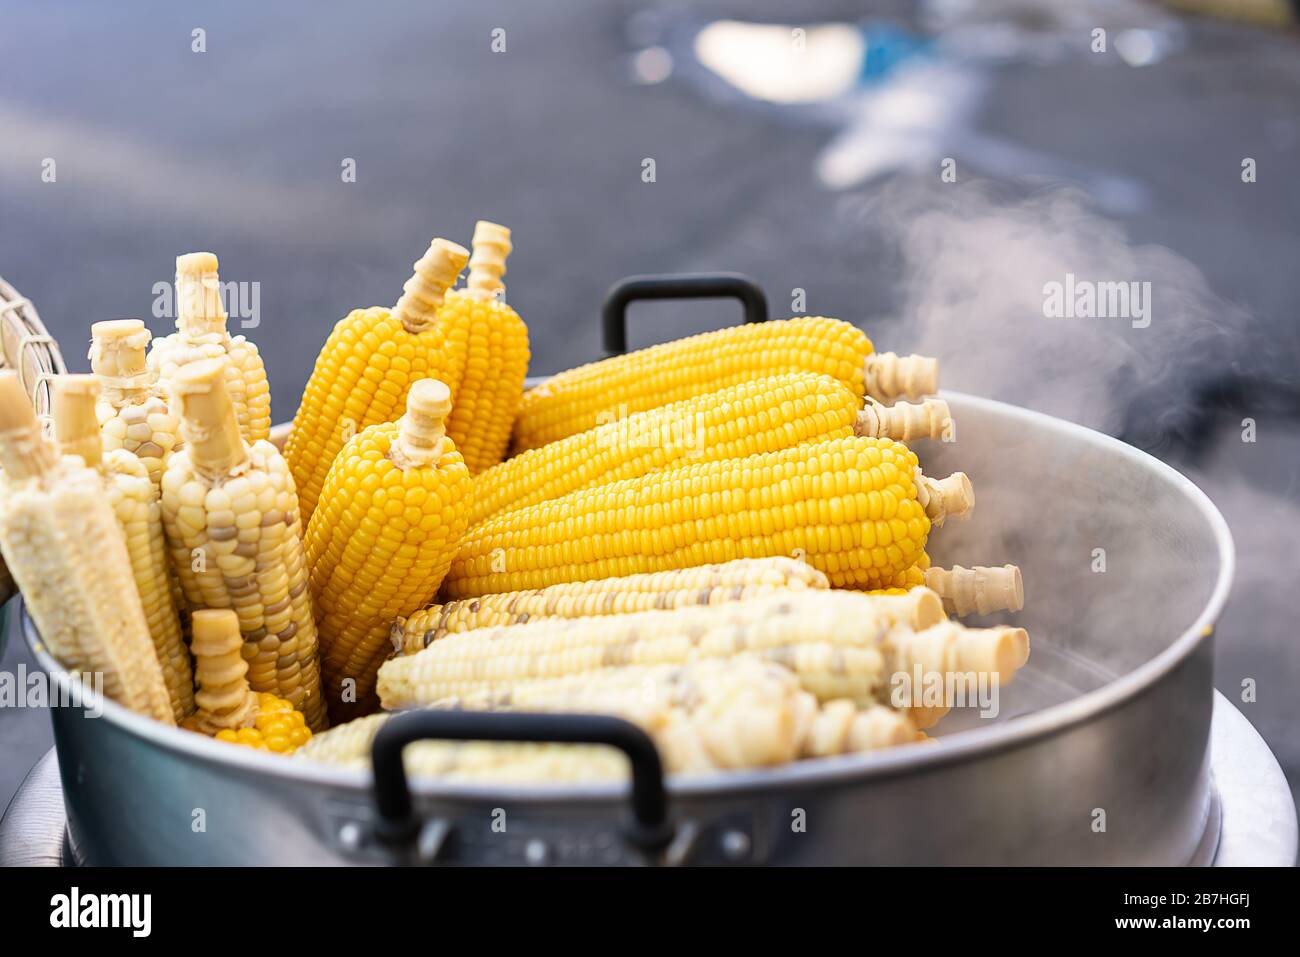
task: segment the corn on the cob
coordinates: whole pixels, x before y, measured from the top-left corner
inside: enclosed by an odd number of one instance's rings
[[[395,620],[391,633],[394,648],[398,654],[412,654],[444,636],[486,627],[518,624],[549,619],[626,614],[641,611],[741,601],[777,590],[830,587],[825,575],[805,563],[789,558],[776,557],[764,559],[740,559],[726,563],[591,581],[566,583],[536,590],[489,595],[434,606]]]
[[[195,696],[199,709],[181,724],[185,728],[229,742],[278,753],[290,753],[312,738],[304,716],[283,699],[271,694],[252,692],[246,677],[248,666],[241,653],[243,643],[238,616],[231,610],[203,609],[193,614],[191,648],[195,657],[195,669],[200,690]]]
[[[588,489],[495,516],[468,530],[443,586],[443,597],[452,599],[733,560],[783,555],[801,558],[826,574],[834,587],[895,588],[924,548],[931,524],[967,507],[968,480],[960,472],[946,480],[919,480],[915,454],[891,440],[850,437],[803,444],[794,448],[736,459],[687,465]]]
[[[447,432],[463,456],[472,476],[500,463],[506,453],[515,416],[522,396],[530,355],[527,327],[519,316],[503,299],[505,261],[511,250],[509,228],[481,220],[475,228],[466,289],[450,292],[438,312],[438,326],[449,343],[448,356],[463,358],[463,369],[450,374],[457,385],[454,391],[452,411],[447,422]]]
[[[92,326],[91,366],[101,385],[101,396],[96,406],[105,451],[123,449],[135,455],[146,466],[151,481],[158,487],[168,458],[179,444],[179,419],[170,409],[147,364],[146,353],[150,335],[143,322],[137,318],[96,322]]]
[[[304,714],[313,731],[324,726],[324,708],[320,692],[317,642],[294,483],[282,455],[266,440],[247,445],[240,437],[234,411],[226,390],[223,360],[205,360],[189,364],[177,372],[171,387],[179,405],[185,447],[173,454],[162,481],[163,524],[173,559],[188,604],[195,609],[232,609],[238,614],[252,689],[283,697]]]
[[[53,446],[43,439],[37,419],[15,371],[0,372],[0,465],[4,465],[0,488],[0,550],[23,595],[42,639],[53,655],[71,672],[102,674],[104,693],[128,708],[172,725],[173,711],[130,568],[130,559],[99,474],[69,457],[61,460]]]
[[[465,361],[460,344],[449,343],[437,325],[436,313],[470,255],[464,248],[443,239],[435,239],[414,267],[415,273],[404,286],[404,293],[392,310],[378,307],[354,310],[337,323],[318,355],[284,449],[297,485],[304,521],[310,520],[333,460],[349,439],[371,425],[394,421],[403,413],[409,386],[422,378],[435,378],[446,383],[454,396]]]
[[[928,568],[923,572],[925,584],[939,594],[948,613],[962,616],[972,614],[984,615],[999,611],[1020,611],[1024,606],[1023,582],[1020,568],[1009,564],[999,567],[976,566],[968,568],[958,565],[951,568]]]
[[[637,723],[652,735],[670,774],[783,764],[794,759],[886,747],[915,740],[917,732],[905,715],[874,705],[861,712],[849,701],[836,701],[822,709],[785,668],[744,655],[729,659],[711,659],[682,665],[609,669],[595,676],[519,685],[515,694],[484,692],[436,703],[440,708],[511,709],[615,714]],[[560,746],[420,743],[408,748],[406,761],[410,773],[518,780],[558,780],[603,778],[627,774],[622,762],[595,759],[608,750],[582,746]],[[377,715],[349,723],[314,739],[299,757],[336,763],[359,764],[368,756],[373,737],[387,716]]]
[[[191,362],[216,358],[226,358],[226,386],[235,411],[241,436],[250,443],[268,438],[270,427],[270,392],[264,365],[256,346],[242,335],[231,337],[227,329],[227,314],[221,299],[217,257],[211,253],[199,252],[176,257],[176,286],[177,332],[154,340],[148,356],[148,365],[155,375],[162,391],[174,405],[172,383],[179,370]]]
[[[924,629],[944,621],[941,601],[934,593],[922,588],[897,596],[868,596],[846,591],[812,590],[780,592],[743,602],[636,612],[611,618],[552,619],[520,625],[483,628],[444,637],[418,653],[388,661],[380,670],[379,687],[384,708],[397,708],[422,704],[501,682],[555,678],[610,667],[681,662],[692,656],[714,657],[747,651],[760,651],[807,642],[832,642],[848,647],[861,646],[896,627]]]
[[[629,772],[626,758],[615,749],[585,745],[479,742],[452,743],[424,741],[412,744],[405,749],[403,761],[408,776],[437,778],[442,780],[510,784],[557,784],[626,779]],[[293,760],[306,760],[363,769],[369,766],[371,748],[375,734],[392,715],[383,713],[355,719],[314,737],[293,755]]]
[[[420,706],[448,698],[485,693],[515,694],[529,682],[562,679],[580,684],[602,669],[638,665],[669,664],[748,653],[787,667],[818,700],[849,698],[860,704],[888,703],[891,677],[919,666],[926,673],[972,672],[1008,681],[1028,656],[1028,637],[1021,628],[969,629],[944,620],[938,597],[925,589],[914,589],[902,597],[866,596],[844,591],[810,591],[775,594],[736,604],[638,613],[617,618],[545,621],[527,625],[484,629],[446,637],[414,655],[390,660],[379,669],[378,689],[386,709]]]
[[[502,512],[558,498],[571,492],[684,464],[724,460],[788,448],[812,440],[851,436],[862,401],[833,377],[812,373],[792,373],[740,382],[727,388],[602,423],[596,427],[519,454],[476,477],[470,525]]]
[[[142,605],[149,632],[168,691],[174,718],[179,722],[194,709],[193,677],[175,599],[162,523],[158,488],[154,485],[143,462],[122,448],[103,454],[103,443],[95,409],[100,386],[93,375],[62,375],[55,379],[53,408],[56,438],[63,454],[79,456],[84,465],[101,474],[107,496],[127,548],[131,571]]]
[[[401,421],[371,426],[350,441],[336,458],[324,483],[318,507],[307,527],[306,548],[314,599],[318,609],[327,705],[336,720],[371,705],[375,674],[387,651],[391,621],[419,609],[438,590],[466,526],[466,507],[472,484],[463,459],[443,428],[451,403],[446,385],[426,378],[412,385]]]
[[[559,374],[524,395],[515,427],[514,449],[522,452],[591,428],[612,416],[626,416],[764,376],[797,371],[827,374],[837,379],[856,396],[870,395],[886,403],[902,396],[914,397],[936,391],[934,361],[915,357],[873,359],[873,345],[865,333],[846,322],[828,317],[804,317],[728,328],[662,344],[595,362]],[[869,381],[875,389],[865,391]]]

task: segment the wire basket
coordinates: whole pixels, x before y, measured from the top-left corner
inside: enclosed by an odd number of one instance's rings
[[[32,302],[21,294],[0,276],[0,367],[16,369],[20,381],[32,402],[37,414],[47,431],[51,428],[51,391],[53,376],[67,372],[58,344],[49,334]],[[0,605],[15,593],[14,582],[0,557]]]

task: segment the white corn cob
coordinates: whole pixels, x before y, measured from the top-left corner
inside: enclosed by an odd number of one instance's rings
[[[137,318],[96,322],[92,326],[91,366],[101,385],[101,395],[96,406],[105,451],[123,449],[136,455],[146,467],[151,481],[158,487],[168,458],[179,445],[179,419],[169,408],[165,398],[156,385],[156,375],[148,368],[146,356],[150,335],[143,322]]]
[[[172,381],[179,369],[190,363],[204,359],[223,358],[228,361],[225,371],[226,385],[235,410],[241,436],[249,443],[268,438],[270,428],[270,394],[264,365],[256,346],[242,335],[231,337],[227,329],[227,314],[221,299],[217,257],[211,253],[199,252],[177,257],[176,288],[177,332],[154,340],[148,359],[149,368],[154,372],[165,395],[172,401]]]
[[[193,675],[176,605],[162,524],[159,494],[143,462],[122,448],[103,454],[103,440],[97,423],[96,404],[101,387],[93,375],[63,375],[54,380],[53,404],[56,438],[64,455],[77,455],[83,464],[102,475],[103,485],[128,551],[131,571],[169,695],[175,720],[180,723],[194,708]]]
[[[102,675],[104,694],[128,708],[173,725],[172,707],[131,572],[130,557],[105,493],[102,477],[70,456],[61,460],[53,446],[42,438],[39,425],[15,371],[0,372],[0,462],[4,469],[0,487],[0,549],[26,600],[27,607],[47,648],[69,671]]]
[[[597,672],[604,668],[686,662],[749,652],[787,667],[821,700],[848,697],[862,705],[889,700],[891,677],[919,665],[924,672],[983,672],[1007,681],[1028,657],[1028,637],[1021,628],[973,630],[944,620],[939,598],[926,588],[916,588],[899,596],[877,596],[845,591],[780,593],[734,604],[637,613],[610,619],[573,619],[485,629],[445,637],[417,654],[389,660],[379,671],[378,689],[383,707],[390,709],[425,705],[449,697],[492,691],[512,693],[528,682]]]
[[[651,735],[670,774],[780,765],[802,756],[821,756],[886,747],[916,740],[917,732],[904,715],[874,706],[859,712],[850,702],[838,701],[827,714],[787,670],[744,654],[733,659],[714,659],[679,665],[612,669],[580,680],[564,679],[521,685],[514,694],[485,692],[436,703],[439,708],[547,711],[614,714],[637,723]],[[587,746],[423,743],[408,748],[407,766],[411,773],[512,781],[601,779],[626,775],[625,762],[608,757],[613,751]],[[384,716],[369,716],[317,736],[297,754],[308,759],[357,765],[365,761]]]
[[[238,612],[251,688],[287,699],[314,731],[324,726],[323,700],[320,691],[317,632],[312,612],[295,486],[283,456],[267,441],[247,445],[240,437],[224,380],[221,360],[204,360],[179,370],[171,385],[181,413],[185,447],[172,456],[162,482],[163,525],[187,603],[193,608],[230,608]]]
[[[446,635],[487,627],[518,624],[549,619],[611,615],[740,601],[779,590],[808,588],[829,589],[827,576],[803,561],[781,557],[741,560],[667,571],[580,582],[567,582],[540,589],[494,594],[436,605],[394,621],[390,636],[397,654],[413,654]]]

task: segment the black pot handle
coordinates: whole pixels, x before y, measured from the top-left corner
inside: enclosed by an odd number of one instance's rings
[[[627,352],[626,315],[628,304],[640,300],[733,298],[743,305],[745,323],[765,322],[768,317],[767,303],[761,287],[750,277],[737,273],[698,274],[635,276],[626,278],[614,284],[606,294],[602,309],[603,346],[609,356]]]
[[[631,768],[631,799],[634,823],[627,836],[631,843],[650,855],[668,846],[674,833],[669,819],[662,761],[650,737],[639,726],[614,716],[583,714],[467,711],[428,709],[400,713],[383,724],[372,743],[372,757],[377,810],[376,837],[392,846],[410,842],[418,833],[421,821],[414,811],[402,757],[405,745],[426,739],[595,744],[613,746],[627,755]]]

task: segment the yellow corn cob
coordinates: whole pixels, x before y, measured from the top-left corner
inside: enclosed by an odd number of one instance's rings
[[[204,609],[194,613],[192,623],[193,636],[191,644],[199,688],[197,695],[198,710],[183,723],[184,728],[230,742],[279,753],[290,753],[312,738],[303,715],[288,702],[271,694],[252,692],[246,677],[248,666],[241,653],[243,643],[238,616],[231,610]]]
[[[128,708],[170,724],[174,723],[172,708],[130,568],[130,559],[99,474],[70,457],[60,460],[55,448],[42,438],[38,421],[15,371],[0,373],[0,542],[5,561],[25,597],[27,607],[47,648],[70,672],[102,675],[104,694]]]
[[[1009,564],[999,567],[976,566],[969,568],[957,565],[950,568],[928,568],[923,572],[925,584],[941,596],[948,613],[962,616],[972,614],[984,615],[999,611],[1020,611],[1024,606],[1023,582],[1020,568]]]
[[[928,555],[923,551],[917,561],[900,576],[895,587],[880,589],[862,589],[870,594],[883,595],[898,595],[905,594],[913,588],[926,586],[925,570],[929,568],[930,562]]]
[[[446,635],[487,627],[518,624],[556,618],[574,618],[740,601],[777,590],[830,587],[825,575],[810,566],[794,559],[777,557],[764,559],[740,559],[732,562],[593,581],[566,583],[536,590],[489,595],[434,606],[395,620],[391,633],[394,647],[399,654],[412,654]]]
[[[934,361],[915,357],[881,360],[873,358],[873,344],[861,330],[841,320],[824,317],[802,317],[728,328],[662,344],[595,362],[561,373],[525,394],[515,426],[514,449],[522,452],[588,429],[614,417],[623,417],[764,376],[799,371],[827,374],[837,379],[856,396],[867,394],[887,402],[904,395],[914,397],[936,391]],[[869,380],[876,390],[863,392]]]
[[[319,353],[284,449],[298,488],[304,521],[310,520],[332,461],[350,438],[371,425],[395,421],[403,413],[410,384],[426,377],[445,382],[454,395],[466,360],[437,327],[436,313],[470,255],[464,248],[443,239],[435,239],[414,267],[414,273],[393,310],[377,307],[354,310],[338,322]]]
[[[306,546],[314,598],[318,609],[328,708],[338,720],[371,705],[375,673],[387,650],[391,621],[419,609],[438,590],[466,526],[466,504],[472,485],[462,457],[443,429],[450,402],[446,385],[426,378],[412,385],[401,421],[371,426],[350,441],[335,460],[324,483],[318,507],[307,527]]]
[[[833,377],[811,373],[794,373],[740,382],[728,388],[600,424],[593,428],[519,454],[476,477],[470,525],[502,512],[556,498],[581,489],[640,476],[671,466],[735,458],[788,448],[810,440],[851,436],[862,401]]]
[[[903,597],[867,596],[845,591],[807,591],[776,594],[734,604],[637,613],[610,619],[573,619],[478,630],[444,638],[415,655],[392,659],[379,670],[378,690],[385,709],[422,706],[448,698],[491,692],[514,696],[531,681],[563,679],[579,684],[604,668],[677,663],[749,653],[784,666],[797,675],[803,687],[824,701],[847,697],[861,704],[889,702],[891,676],[920,665],[924,672],[976,672],[1008,680],[1027,658],[1028,640],[1024,630],[1007,628],[973,630],[945,620],[936,594],[916,588]]]
[[[211,253],[201,252],[178,256],[176,263],[176,333],[155,339],[147,361],[165,395],[172,401],[171,384],[179,369],[192,362],[223,357],[229,363],[225,366],[226,386],[234,407],[241,436],[249,443],[268,438],[270,428],[270,393],[264,365],[256,346],[242,335],[231,337],[227,329],[227,314],[221,299],[217,257]]]
[[[96,322],[92,326],[91,366],[101,385],[101,397],[96,406],[105,451],[122,449],[135,455],[146,467],[151,481],[158,487],[168,458],[179,444],[179,418],[169,409],[165,398],[156,385],[156,375],[148,369],[146,354],[150,335],[143,322],[137,318]]]
[[[494,516],[467,531],[443,587],[444,598],[453,599],[733,560],[784,555],[803,559],[826,574],[834,587],[895,588],[924,547],[931,523],[940,523],[948,511],[966,508],[960,493],[970,485],[962,473],[944,480],[919,479],[915,454],[891,440],[850,437],[809,443],[794,448],[737,459],[688,465],[573,492],[566,496]]]
[[[175,720],[179,722],[194,709],[193,676],[176,605],[162,524],[158,489],[154,485],[143,462],[122,448],[104,454],[95,408],[100,389],[94,375],[65,375],[55,378],[53,408],[57,441],[63,454],[79,456],[84,465],[101,474],[107,496],[127,548],[131,573],[142,604],[149,633],[167,688]]]
[[[474,235],[466,289],[450,292],[438,312],[438,326],[449,343],[448,357],[463,357],[463,370],[451,374],[457,385],[453,393],[453,405],[446,430],[461,452],[472,476],[499,463],[505,456],[515,415],[522,397],[530,355],[527,327],[517,313],[503,301],[505,261],[511,250],[510,229],[493,223],[478,221]]]
[[[864,712],[844,700],[822,709],[786,669],[743,654],[735,658],[705,660],[682,665],[609,669],[596,675],[519,685],[515,695],[483,692],[437,703],[441,708],[510,709],[614,714],[641,725],[653,738],[668,771],[675,774],[782,764],[801,756],[819,756],[886,747],[915,740],[917,732],[905,715],[874,705]],[[606,778],[627,774],[624,764],[595,758],[608,750],[583,746],[452,744],[421,742],[407,749],[406,762],[411,773],[509,780],[564,780]],[[377,715],[357,720],[320,736],[298,754],[301,758],[356,765],[366,762],[374,736],[388,716]]]
[[[172,379],[172,391],[179,405],[185,447],[172,455],[162,483],[163,524],[187,603],[194,609],[232,609],[238,614],[252,689],[286,698],[307,720],[313,731],[324,726],[324,709],[320,691],[316,624],[313,618],[295,488],[284,457],[267,441],[247,444],[240,438],[221,359],[189,363]]]

